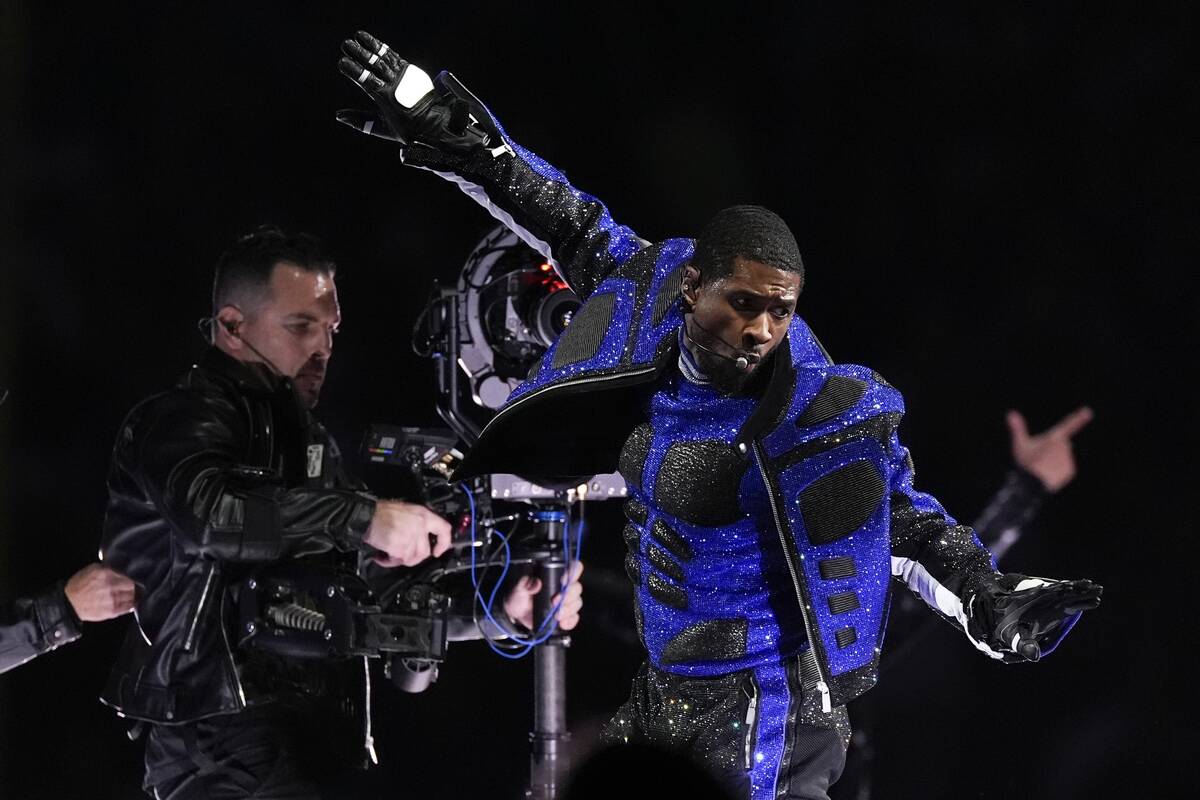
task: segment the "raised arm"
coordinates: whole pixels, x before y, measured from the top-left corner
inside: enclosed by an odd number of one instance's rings
[[[347,109],[338,113],[338,120],[362,132],[400,142],[403,162],[449,180],[555,265],[559,273],[583,300],[601,281],[647,243],[626,226],[616,224],[602,202],[572,186],[563,173],[510,139],[491,112],[449,72],[443,71],[432,79],[422,70],[399,57],[390,47],[362,30],[344,42],[339,69],[374,101],[378,114]]]

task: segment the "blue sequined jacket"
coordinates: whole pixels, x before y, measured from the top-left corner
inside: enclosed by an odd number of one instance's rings
[[[901,395],[870,368],[833,364],[802,319],[796,316],[755,397],[724,397],[679,379],[677,333],[684,318],[678,294],[683,266],[692,258],[693,240],[676,238],[652,245],[613,220],[603,203],[571,186],[566,176],[504,135],[507,147],[462,156],[415,144],[403,150],[404,162],[449,179],[550,260],[585,303],[530,377],[486,427],[457,476],[507,472],[542,480],[609,472],[618,464],[630,487],[627,566],[637,585],[639,627],[654,666],[685,675],[719,675],[801,653],[806,682],[821,691],[826,707],[850,701],[875,683],[892,577],[900,578],[943,616],[967,629],[963,595],[974,577],[995,569],[970,528],[956,524],[934,498],[913,489],[913,464],[895,431],[904,409]]]

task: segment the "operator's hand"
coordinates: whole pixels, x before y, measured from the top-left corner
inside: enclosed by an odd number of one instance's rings
[[[1069,631],[1084,611],[1095,609],[1100,603],[1102,587],[1088,580],[1062,581],[1029,577],[1014,573],[983,577],[968,602],[969,629],[975,638],[984,642],[993,650],[1006,656],[1005,661],[1036,661],[1053,650]]]
[[[365,92],[375,104],[378,114],[345,108],[337,113],[337,120],[365,133],[397,141],[405,145],[420,143],[443,151],[467,153],[482,147],[498,147],[504,144],[497,125],[485,107],[448,72],[443,72],[432,79],[424,70],[406,61],[387,45],[363,30],[342,42],[343,57],[339,60],[339,70]]]
[[[1024,416],[1014,409],[1008,412],[1006,419],[1010,432],[1013,459],[1018,466],[1038,478],[1050,493],[1054,493],[1066,486],[1075,477],[1076,471],[1071,438],[1093,419],[1093,410],[1084,405],[1072,412],[1046,431],[1032,436],[1028,432]]]
[[[363,542],[378,550],[384,554],[373,558],[382,567],[413,566],[432,556],[441,556],[451,545],[451,526],[446,520],[426,507],[398,501],[382,500],[376,502],[375,512]]]
[[[526,576],[521,578],[504,601],[504,609],[509,618],[530,630],[536,625],[533,619],[534,599],[541,589],[542,581],[536,577]],[[559,598],[563,597],[562,604],[556,617],[559,629],[569,631],[576,627],[579,621],[582,604],[582,587],[580,580],[584,565],[579,561],[572,561],[569,568],[569,580],[564,593],[555,594],[551,605],[559,603]]]
[[[77,572],[69,578],[65,586],[65,595],[81,621],[92,622],[108,620],[133,611],[135,601],[135,583],[127,577],[100,563],[92,563]]]

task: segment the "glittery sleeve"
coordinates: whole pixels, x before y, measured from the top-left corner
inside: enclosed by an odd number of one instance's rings
[[[891,542],[893,575],[901,579],[936,611],[958,622],[966,630],[966,620],[962,594],[976,576],[996,572],[991,556],[968,526],[958,524],[931,495],[916,490],[913,486],[914,469],[911,457],[894,432],[890,436]]]
[[[503,145],[462,155],[419,144],[410,145],[401,153],[405,164],[433,172],[454,184],[528,244],[552,262],[559,273],[581,298],[585,298],[611,273],[647,243],[626,226],[616,224],[604,203],[572,186],[562,172],[511,140],[492,116],[504,140]]]

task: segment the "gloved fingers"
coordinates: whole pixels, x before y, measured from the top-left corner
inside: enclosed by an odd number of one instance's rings
[[[379,56],[377,52],[370,52],[355,40],[345,40],[343,44],[343,52],[356,63],[362,65],[386,83],[392,83],[396,77],[396,72],[390,60]]]
[[[1085,611],[1090,611],[1096,609],[1101,604],[1098,598],[1092,601],[1063,605],[1064,614],[1072,615],[1079,614]]]
[[[384,43],[365,31],[360,30],[355,33],[354,39],[363,47],[370,52],[380,54],[386,54],[391,49]]]
[[[1097,608],[1100,604],[1103,588],[1102,586],[1087,580],[1071,581],[1069,597],[1064,601],[1064,608],[1069,613],[1076,613]]]
[[[1074,589],[1081,594],[1085,594],[1098,600],[1101,596],[1103,592],[1103,586],[1090,580],[1080,579],[1071,582]]]
[[[410,63],[400,57],[399,54],[391,50],[387,50],[380,56],[380,60],[386,62],[395,74],[401,74],[406,66]]]
[[[339,60],[338,65],[341,73],[369,92],[376,92],[381,90],[387,85],[375,72],[349,57],[344,56]]]
[[[1064,581],[1054,585],[1047,593],[1047,604],[1052,603],[1056,610],[1063,614],[1068,615],[1087,610],[1091,610],[1099,606],[1102,590],[1101,586],[1087,580]]]
[[[399,74],[408,63],[386,44],[364,31],[358,31],[355,35],[354,41],[368,53],[365,63],[373,63],[371,56],[387,63],[394,73]]]
[[[402,139],[382,120],[370,112],[357,109],[342,109],[335,113],[337,121],[358,131],[381,138],[403,143]]]
[[[1008,603],[1007,614],[1029,622],[1054,620],[1070,614],[1067,609],[1077,601],[1075,595],[1068,585],[1059,583],[1036,589],[1027,590],[1027,596],[1023,597],[1015,596]],[[1023,590],[1020,595],[1026,595]]]

